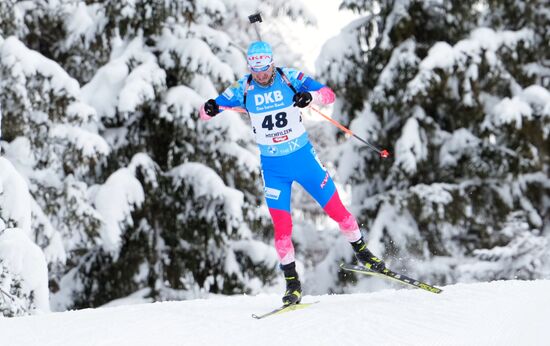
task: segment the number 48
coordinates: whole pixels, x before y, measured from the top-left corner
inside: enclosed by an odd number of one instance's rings
[[[286,126],[288,122],[287,118],[286,120],[287,115],[284,111],[279,113],[275,114],[274,119],[275,117],[275,123],[273,123],[273,116],[271,115],[267,115],[262,122],[262,128],[266,129],[271,130],[275,127],[280,128],[282,128]]]

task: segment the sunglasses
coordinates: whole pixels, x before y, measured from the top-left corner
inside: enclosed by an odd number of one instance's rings
[[[253,67],[249,65],[250,70],[253,72],[262,72],[268,70],[272,65],[272,63],[269,64],[261,67]]]

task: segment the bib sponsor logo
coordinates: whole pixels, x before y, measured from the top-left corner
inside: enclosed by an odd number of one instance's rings
[[[298,139],[296,139],[290,142],[289,143],[289,147],[290,151],[293,151],[300,148],[300,143],[299,145]]]
[[[274,103],[275,102],[279,102],[283,100],[283,96],[281,90],[276,90],[278,91],[269,92],[261,94],[258,94],[254,95],[254,98],[256,106],[260,106],[266,104]]]
[[[288,140],[288,136],[286,135],[284,136],[278,137],[274,137],[273,140],[274,143],[278,143],[283,142],[287,140]]]
[[[264,193],[266,198],[271,199],[278,200],[281,192],[280,190],[275,189],[267,187],[264,188]]]

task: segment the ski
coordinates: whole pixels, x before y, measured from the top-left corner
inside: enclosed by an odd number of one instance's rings
[[[411,278],[407,276],[393,271],[387,268],[380,272],[374,271],[369,269],[362,266],[345,263],[341,263],[340,267],[345,270],[358,273],[380,277],[389,279],[408,285],[428,291],[434,293],[438,294],[442,292],[442,289],[433,286],[423,282]]]
[[[292,304],[287,306],[283,306],[261,315],[252,314],[252,317],[256,319],[263,319],[263,318],[275,315],[284,313],[286,312],[298,310],[306,308],[319,302],[320,301],[316,301],[311,303],[306,303]]]

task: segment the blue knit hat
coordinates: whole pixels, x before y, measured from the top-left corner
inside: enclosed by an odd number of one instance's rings
[[[273,55],[271,46],[267,43],[263,41],[257,41],[250,44],[247,53],[247,59],[248,65],[251,70],[255,72],[264,71],[268,69],[273,61]]]

